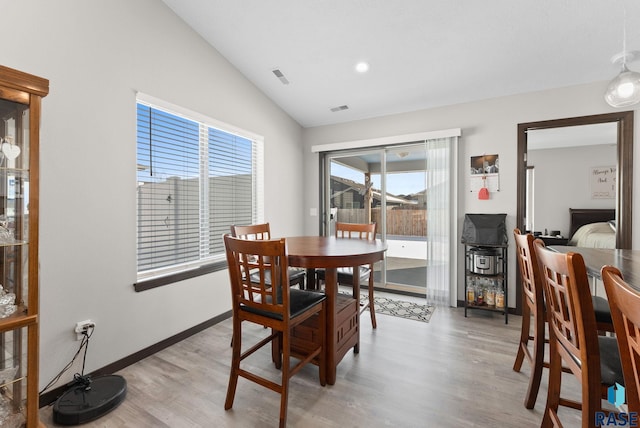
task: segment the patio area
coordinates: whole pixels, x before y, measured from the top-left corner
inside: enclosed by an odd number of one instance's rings
[[[425,237],[412,237],[393,235],[389,235],[386,240],[388,247],[386,255],[387,275],[387,284],[396,284],[417,287],[426,290],[426,271],[429,264],[427,257],[427,243]],[[374,277],[374,281],[380,285],[381,278],[381,274],[380,270],[382,265],[378,263],[375,268]]]

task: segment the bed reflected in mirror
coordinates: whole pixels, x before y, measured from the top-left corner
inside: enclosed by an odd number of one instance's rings
[[[607,248],[612,249],[616,248],[616,232],[615,209],[577,209],[569,208],[570,221],[569,238],[566,245],[587,248]]]

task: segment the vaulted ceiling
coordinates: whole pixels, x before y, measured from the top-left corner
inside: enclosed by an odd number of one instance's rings
[[[301,125],[307,127],[343,122],[428,108],[611,79],[619,72],[619,66],[612,63],[611,58],[622,51],[625,10],[627,50],[640,49],[640,2],[629,0],[208,0],[163,0],[170,8],[235,66],[238,70]],[[368,61],[371,70],[362,74],[353,70],[358,61]],[[640,72],[640,63],[630,62],[629,67]]]

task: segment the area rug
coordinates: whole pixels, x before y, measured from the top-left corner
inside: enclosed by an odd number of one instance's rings
[[[374,296],[374,304],[376,314],[381,314],[394,316],[428,323],[435,309],[434,306],[427,305],[396,299]],[[361,302],[368,302],[368,294],[361,294]],[[345,292],[342,294],[350,294],[352,293]]]

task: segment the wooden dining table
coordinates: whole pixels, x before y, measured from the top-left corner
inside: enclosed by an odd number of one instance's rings
[[[359,305],[359,275],[353,275],[353,295],[345,295],[338,293],[337,274],[337,268],[352,267],[356,273],[359,266],[377,262],[383,260],[387,245],[378,240],[372,241],[367,240],[314,236],[286,237],[289,265],[307,269],[308,277],[313,285],[313,270],[321,268],[325,269],[325,292],[327,300],[326,351],[326,362],[327,384],[334,384],[336,380],[337,365],[352,346],[355,353],[359,352],[360,314]],[[292,348],[298,347],[304,349],[308,335],[303,326],[301,332],[294,331],[292,339]]]
[[[620,249],[610,249],[592,248],[569,246],[549,246],[550,249],[563,253],[575,252],[581,254],[584,260],[588,275],[594,278],[601,280],[601,268],[606,265],[610,265],[618,268],[629,285],[640,291],[640,250]]]

